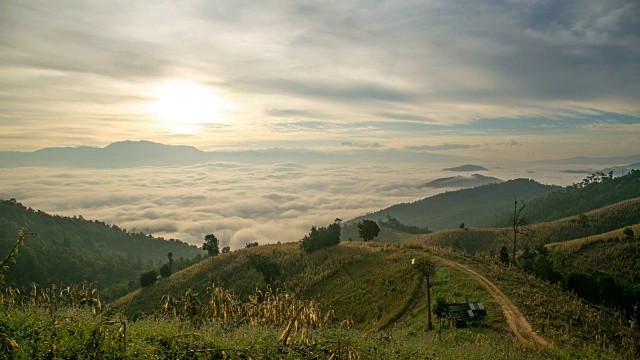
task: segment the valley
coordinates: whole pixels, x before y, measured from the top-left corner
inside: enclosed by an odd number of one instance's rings
[[[568,197],[589,196],[588,201],[555,213],[570,216],[529,224],[517,245],[517,259],[503,259],[501,247],[512,247],[510,228],[461,227],[438,231],[405,224],[390,215],[377,222],[382,229],[374,241],[363,242],[351,228],[360,218],[342,223],[341,243],[306,251],[296,242],[250,246],[205,257],[192,246],[134,233],[99,222],[55,216],[26,208],[14,200],[2,201],[5,227],[2,244],[7,252],[20,222],[31,223],[29,231],[37,229],[42,243],[57,244],[62,233],[69,238],[60,245],[39,248],[37,239],[26,235],[13,258],[16,264],[5,262],[4,287],[0,301],[6,316],[0,324],[7,348],[19,358],[26,356],[23,348],[41,355],[61,356],[82,350],[88,357],[101,353],[136,358],[143,353],[163,358],[189,354],[227,358],[270,358],[276,352],[287,358],[306,358],[319,351],[330,357],[388,358],[393,354],[402,358],[434,356],[441,358],[480,358],[510,356],[520,359],[579,357],[583,358],[634,357],[639,349],[638,318],[634,301],[638,300],[640,243],[635,234],[640,233],[640,199],[636,195],[639,171],[621,177],[567,189],[549,188],[527,200],[524,215],[532,219],[549,217],[535,209],[548,208]],[[100,297],[101,282],[58,291],[65,283],[18,281],[20,266],[42,261],[31,255],[38,251],[56,256],[52,249],[85,247],[88,233],[96,239],[110,234],[107,248],[92,240],[93,251],[103,255],[107,249],[118,259],[117,243],[135,248],[140,241],[149,250],[159,244],[173,244],[174,248],[164,248],[138,273],[165,264],[166,250],[179,255],[183,248],[198,256],[148,285],[128,285],[129,292],[121,297]],[[428,295],[432,303],[475,301],[482,302],[489,316],[483,323],[462,328],[450,327],[445,319],[438,319],[426,305]],[[27,323],[53,321],[76,325],[87,330],[98,325],[104,340],[87,347],[95,338],[86,334],[63,340],[56,327],[43,326],[39,336],[57,336],[55,348],[37,348],[18,330]],[[496,184],[437,195],[457,199],[490,196]],[[436,265],[430,285],[426,287],[425,278],[411,264],[413,259],[426,257]],[[128,332],[126,340],[107,331],[109,326],[120,326],[118,333]],[[78,236],[79,242],[69,235],[81,229],[87,234]],[[428,329],[428,315],[436,319],[432,330]],[[193,332],[195,337],[181,341],[175,340]],[[52,313],[52,301],[63,306]],[[496,186],[513,186],[509,181]],[[83,301],[71,301],[81,294]],[[157,345],[166,342],[164,350]]]

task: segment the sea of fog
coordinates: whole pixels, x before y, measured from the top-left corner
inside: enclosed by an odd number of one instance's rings
[[[221,241],[222,246],[230,245],[232,249],[241,248],[248,242],[269,243],[296,241],[303,237],[313,225],[320,226],[328,224],[338,217],[345,220],[403,202],[410,202],[452,189],[418,188],[427,182],[439,178],[467,174],[441,170],[443,165],[404,164],[310,165],[291,163],[268,165],[250,165],[230,163],[211,163],[193,166],[150,167],[106,170],[98,169],[4,168],[0,185],[0,199],[14,198],[25,205],[48,213],[71,216],[77,215],[114,224],[131,231],[141,231],[166,238],[175,238],[201,246],[205,234],[214,233]],[[489,166],[482,164],[490,170],[479,173],[505,180],[524,177],[548,184],[567,185],[582,179],[585,175],[562,173],[563,167],[540,164]]]

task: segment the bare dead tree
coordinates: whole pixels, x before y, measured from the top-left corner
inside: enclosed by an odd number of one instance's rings
[[[435,262],[429,257],[424,256],[413,260],[413,264],[415,265],[417,271],[426,279],[427,291],[427,303],[428,325],[428,330],[433,330],[432,318],[431,313],[431,288],[433,284],[435,277],[436,271]]]
[[[511,219],[511,222],[513,234],[513,248],[512,261],[515,265],[516,259],[516,251],[518,235],[528,236],[527,232],[522,229],[527,225],[526,220],[522,217],[522,212],[527,205],[521,200],[519,206],[518,203],[519,203],[517,199],[514,194],[514,208],[513,215]]]

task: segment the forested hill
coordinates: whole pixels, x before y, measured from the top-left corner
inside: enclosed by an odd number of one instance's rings
[[[640,197],[640,170],[632,170],[628,173],[618,177],[613,177],[613,173],[605,174],[601,172],[586,177],[583,181],[554,192],[526,203],[525,218],[530,223],[535,223],[555,220],[584,213],[626,200]],[[497,226],[508,226],[508,222],[502,222]]]
[[[140,272],[168,261],[167,253],[172,252],[175,267],[185,266],[193,262],[187,260],[203,256],[204,252],[196,247],[177,240],[166,240],[139,233],[130,233],[114,225],[109,225],[99,221],[86,220],[81,217],[53,216],[41,211],[28,208],[13,199],[0,201],[0,255],[5,256],[13,245],[21,228],[29,223],[28,230],[39,235],[27,237],[17,256],[17,263],[11,265],[6,275],[7,286],[29,286],[32,282],[43,285],[63,282],[67,284],[88,281],[97,282],[101,290],[120,283],[133,281],[137,283]]]
[[[561,189],[560,186],[544,185],[530,179],[516,179],[501,183],[481,186],[469,189],[447,192],[430,197],[411,203],[398,204],[371,214],[353,220],[368,219],[376,221],[385,219],[388,215],[407,225],[426,226],[432,230],[440,230],[458,227],[462,222],[468,227],[493,227],[504,218],[508,218],[509,210],[513,208],[514,196],[527,201]]]
[[[370,219],[376,221],[383,220],[390,216],[405,224],[426,227],[433,231],[457,228],[464,222],[466,228],[497,227],[509,226],[509,220],[513,209],[514,195],[519,202],[523,200],[526,205],[524,216],[528,223],[536,223],[555,220],[577,215],[630,199],[640,197],[640,170],[633,170],[623,176],[615,177],[611,174],[597,173],[586,177],[583,181],[563,188],[559,186],[544,185],[530,179],[516,179],[497,184],[493,184],[443,193],[411,203],[398,204],[382,210],[351,220],[353,222],[363,219]]]

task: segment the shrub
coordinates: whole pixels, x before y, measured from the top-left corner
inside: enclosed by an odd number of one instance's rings
[[[281,276],[281,268],[279,263],[273,259],[267,256],[260,254],[248,254],[249,265],[252,267],[263,275],[265,282],[270,283],[275,278]]]
[[[317,228],[312,226],[310,233],[301,240],[301,248],[306,252],[310,252],[338,245],[340,241],[340,233],[341,229],[339,221],[335,221],[334,223],[326,227]]]
[[[437,317],[438,319],[443,318],[444,314],[446,313],[447,309],[446,307],[447,303],[446,299],[442,297],[437,297],[436,302],[433,307],[433,312]]]
[[[162,265],[159,271],[161,277],[166,278],[170,277],[172,273],[171,267],[169,264],[165,264],[163,265]]]
[[[140,279],[140,286],[144,288],[149,287],[155,283],[157,279],[158,274],[157,274],[156,270],[151,270],[141,274]]]

